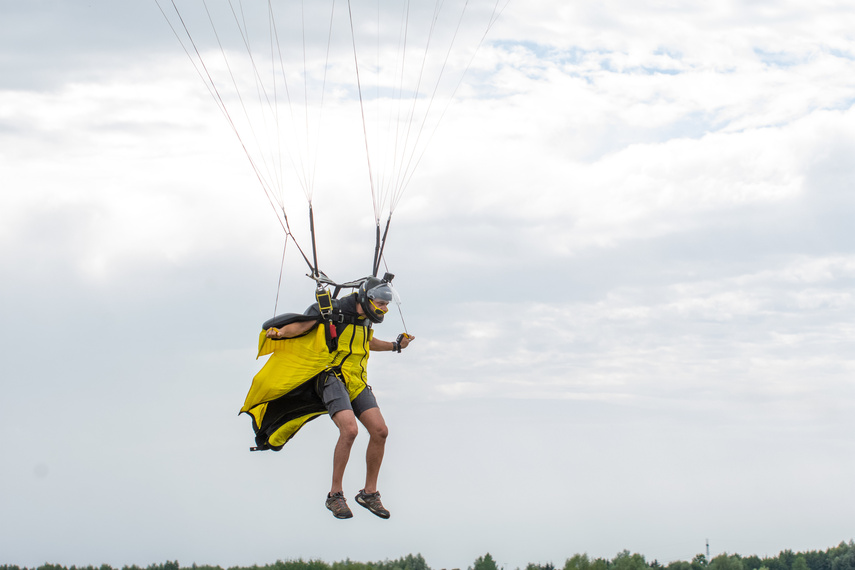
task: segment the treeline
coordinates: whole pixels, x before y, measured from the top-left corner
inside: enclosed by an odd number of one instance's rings
[[[624,550],[611,559],[590,557],[586,554],[577,554],[566,560],[562,566],[556,566],[551,563],[541,564],[529,563],[524,570],[855,570],[855,541],[850,540],[823,551],[815,550],[803,552],[783,551],[774,557],[744,556],[737,554],[721,554],[709,560],[702,554],[698,554],[690,561],[673,561],[664,566],[656,560],[648,561],[643,555]],[[34,567],[21,567],[13,565],[0,565],[0,570],[431,570],[422,555],[418,554],[380,562],[357,562],[348,560],[330,563],[319,560],[288,560],[260,566],[224,568],[220,566],[196,565],[181,567],[177,561],[151,565],[144,567],[134,565],[115,568],[109,565],[93,566],[65,566],[50,564]],[[477,559],[467,570],[502,570],[488,552]]]
[[[743,556],[736,554],[721,554],[709,560],[702,554],[698,554],[690,561],[674,561],[664,565],[655,560],[648,562],[643,555],[625,550],[617,554],[614,559],[591,558],[584,554],[577,554],[565,561],[562,569],[550,564],[528,564],[525,570],[855,570],[855,542],[850,540],[823,551],[794,552],[788,549],[781,552],[776,557]],[[498,570],[494,562],[485,556],[477,560],[474,570]]]

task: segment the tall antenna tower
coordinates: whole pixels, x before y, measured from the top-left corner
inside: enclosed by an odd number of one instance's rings
[[[706,555],[707,563],[709,563],[710,559],[709,539],[707,537],[706,542]]]

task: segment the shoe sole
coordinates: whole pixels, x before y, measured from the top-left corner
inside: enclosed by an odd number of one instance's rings
[[[331,509],[327,509],[331,511],[335,518],[340,519],[348,519],[353,517],[353,516],[352,512],[344,513],[336,513]]]
[[[384,519],[390,519],[390,512],[381,513],[374,510],[368,505],[364,503],[357,497],[356,502],[361,506],[362,506],[377,516]]]

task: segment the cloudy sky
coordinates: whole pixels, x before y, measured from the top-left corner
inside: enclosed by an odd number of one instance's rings
[[[249,564],[292,558],[378,560],[421,552],[433,568],[464,568],[488,551],[508,570],[533,562],[561,564],[574,553],[611,557],[626,548],[662,562],[693,557],[709,538],[711,553],[775,554],[782,549],[823,549],[855,536],[855,242],[850,220],[855,216],[855,6],[845,1],[512,1],[480,50],[397,209],[385,258],[401,295],[405,327],[418,338],[405,353],[372,356],[371,382],[392,431],[379,487],[393,518],[385,522],[362,510],[351,521],[335,521],[324,508],[336,432],[327,417],[312,423],[279,453],[253,453],[249,419],[236,416],[253,376],[259,324],[273,315],[284,235],[239,144],[153,0],[0,0],[0,451],[0,564]],[[373,244],[373,214],[355,91],[333,73],[314,185],[321,265],[334,279],[347,280],[369,273]],[[293,247],[287,255],[278,311],[300,311],[311,302],[312,284]],[[362,488],[364,434],[345,478],[348,497]],[[292,183],[294,233],[306,244],[305,195]],[[306,27],[309,46],[324,45],[326,20]],[[404,326],[396,315],[376,329],[378,337],[392,339]]]

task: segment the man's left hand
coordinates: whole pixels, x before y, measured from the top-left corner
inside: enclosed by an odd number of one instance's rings
[[[407,333],[402,333],[397,337],[397,342],[402,350],[407,347],[411,341],[415,339],[415,336]]]

